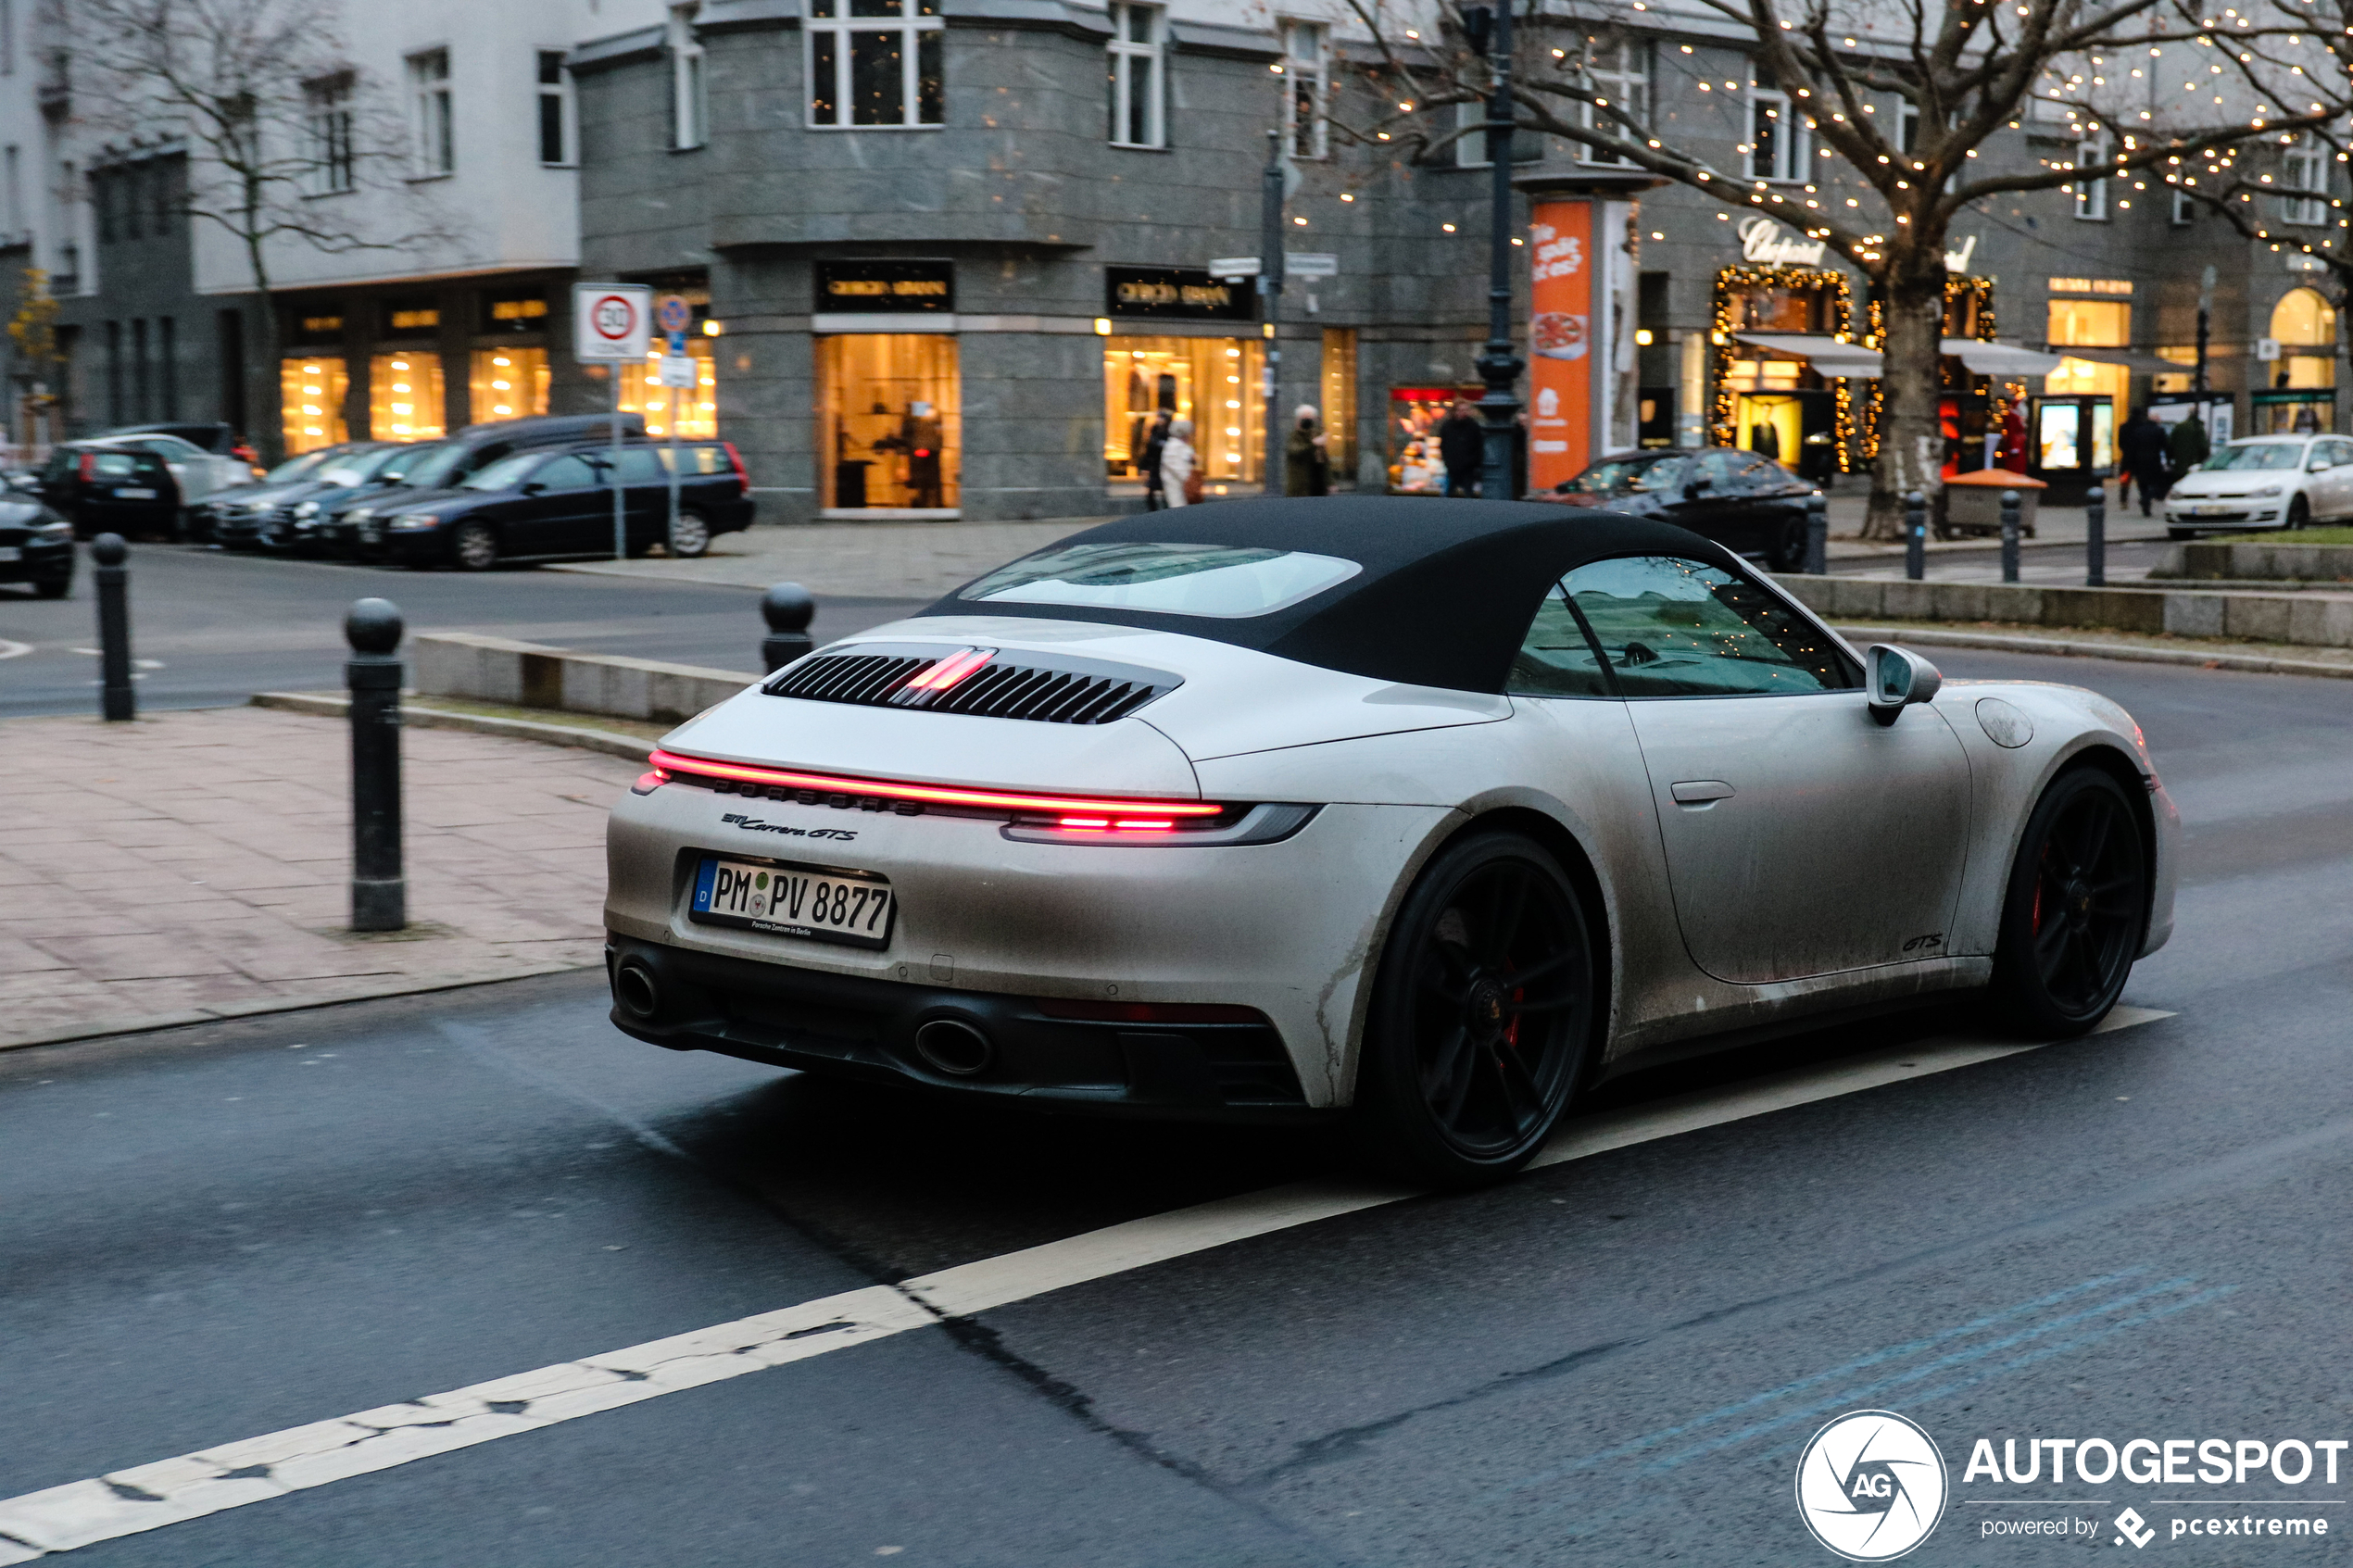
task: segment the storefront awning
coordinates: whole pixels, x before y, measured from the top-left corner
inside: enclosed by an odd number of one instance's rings
[[[2166,360],[2152,355],[2125,348],[2108,347],[2085,347],[2053,344],[2050,355],[2045,357],[2055,365],[2060,358],[2070,358],[2095,363],[2120,366],[2146,373],[2189,374],[2194,370],[2194,366]]]
[[[1969,372],[1984,375],[2043,376],[2055,372],[2061,365],[2061,355],[2037,352],[2018,344],[1959,338],[1944,338],[1941,345],[1942,353],[1959,357]]]
[[[1813,370],[1826,377],[1875,378],[1880,374],[1881,357],[1878,350],[1843,342],[1825,334],[1787,334],[1743,332],[1735,334],[1741,342],[1780,354],[1802,356],[1810,360]]]

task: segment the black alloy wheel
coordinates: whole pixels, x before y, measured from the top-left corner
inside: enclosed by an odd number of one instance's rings
[[[1376,1164],[1414,1183],[1456,1187],[1506,1176],[1536,1154],[1555,1127],[1585,1067],[1596,1015],[1591,940],[1581,901],[1553,857],[1539,844],[1519,834],[1487,832],[1448,845],[1426,868],[1400,909],[1376,976],[1351,1119],[1361,1148]]]
[[[497,532],[488,524],[475,520],[459,523],[453,532],[450,544],[450,558],[460,569],[472,571],[486,571],[497,563],[500,552]]]
[[[2048,788],[2029,820],[2007,890],[1994,960],[1992,997],[2006,1021],[2024,1033],[2048,1038],[2081,1035],[2096,1025],[2116,1004],[2140,948],[2149,911],[2150,884],[2145,847],[2133,805],[2114,776],[2088,765],[2064,774]]]
[[[2293,531],[2304,530],[2310,525],[2310,511],[2309,502],[2305,495],[2299,494],[2291,499],[2285,514],[2284,528]]]

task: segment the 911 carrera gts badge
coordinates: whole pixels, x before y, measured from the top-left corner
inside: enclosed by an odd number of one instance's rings
[[[729,813],[722,817],[723,822],[750,831],[767,832],[786,835],[849,842],[857,837],[857,831],[833,828],[810,829],[770,822],[737,813]]]

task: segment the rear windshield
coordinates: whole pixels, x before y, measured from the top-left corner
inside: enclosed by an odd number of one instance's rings
[[[1283,609],[1354,577],[1363,570],[1358,562],[1323,555],[1263,548],[1166,543],[1102,543],[1057,546],[1013,563],[964,588],[958,596],[969,601],[1064,605],[1224,619],[1253,617]]]
[[[2228,445],[2214,453],[2202,467],[2210,470],[2286,470],[2300,468],[2304,447],[2300,442],[2264,442]]]

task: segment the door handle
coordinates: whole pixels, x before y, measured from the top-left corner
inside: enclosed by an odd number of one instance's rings
[[[1730,784],[1719,780],[1677,782],[1671,785],[1671,797],[1680,806],[1705,808],[1719,800],[1731,797],[1736,792]]]

